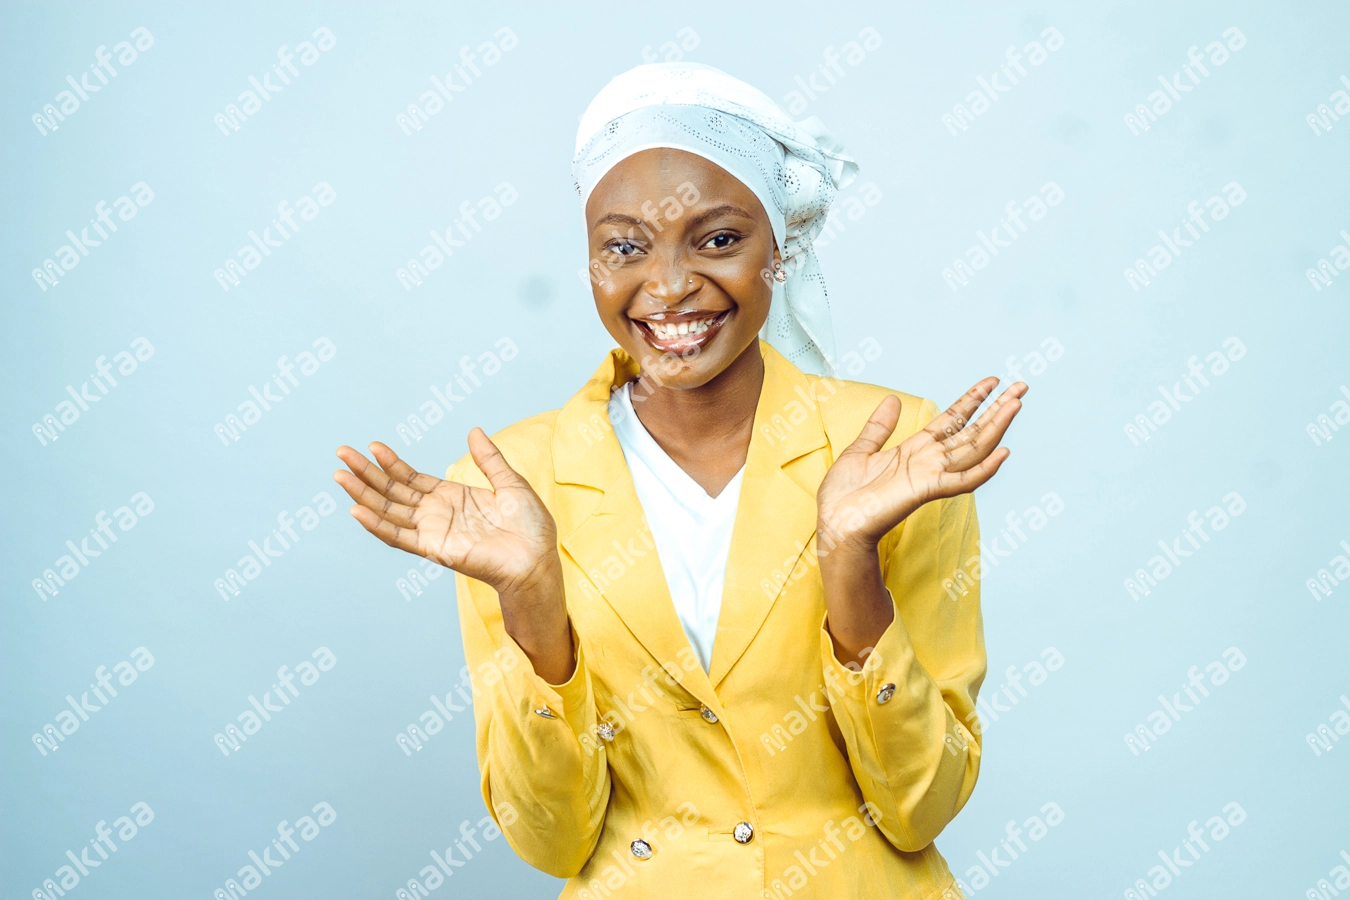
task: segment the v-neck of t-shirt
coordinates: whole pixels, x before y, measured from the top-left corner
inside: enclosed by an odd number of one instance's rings
[[[716,497],[712,496],[664,451],[637,417],[631,398],[631,381],[617,392],[615,398],[620,404],[623,411],[618,421],[611,423],[616,432],[624,429],[624,437],[637,453],[641,460],[668,489],[671,495],[691,512],[708,521],[717,521],[735,513],[745,466],[741,468]]]

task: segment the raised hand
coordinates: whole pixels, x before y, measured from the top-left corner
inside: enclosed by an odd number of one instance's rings
[[[416,472],[382,442],[369,445],[378,467],[357,451],[344,445],[336,453],[351,471],[336,471],[334,478],[357,504],[350,512],[364,528],[389,545],[432,560],[490,585],[499,594],[504,626],[530,658],[537,673],[554,684],[562,684],[573,671],[573,652],[564,596],[555,521],[534,490],[510,465],[480,428],[469,432],[469,449],[475,463],[491,483],[492,489],[478,488]]]
[[[923,429],[893,448],[880,450],[896,428],[902,403],[893,394],[882,401],[853,443],[838,456],[817,490],[820,541],[825,549],[842,543],[859,549],[874,548],[883,536],[926,502],[972,491],[991,478],[1010,454],[998,445],[1019,409],[1028,386],[1021,382],[1013,384],[972,424],[971,417],[999,382],[992,376],[981,381]]]

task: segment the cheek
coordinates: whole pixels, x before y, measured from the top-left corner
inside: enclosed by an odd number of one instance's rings
[[[749,310],[768,307],[772,296],[772,290],[764,275],[768,268],[755,262],[738,261],[737,265],[720,273],[719,282],[737,304]]]

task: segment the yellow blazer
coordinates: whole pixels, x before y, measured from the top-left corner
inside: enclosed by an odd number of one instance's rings
[[[745,468],[710,672],[700,666],[679,623],[644,514],[606,412],[611,389],[638,377],[635,361],[616,349],[565,407],[511,425],[493,438],[511,465],[529,481],[556,519],[577,663],[568,684],[545,683],[503,628],[498,597],[487,584],[456,575],[465,653],[475,681],[476,742],[483,796],[516,853],[537,869],[568,879],[562,898],[664,898],[692,891],[709,898],[812,897],[961,898],[961,893],[932,841],[968,800],[977,776],[981,749],[973,702],[986,670],[977,585],[956,601],[941,583],[979,550],[974,501],[969,495],[927,504],[885,537],[880,548],[884,576],[898,613],[859,672],[844,667],[833,654],[815,553],[816,489],[837,453],[851,442],[887,391],[880,387],[806,375],[763,342],[766,373]],[[892,444],[906,438],[936,416],[933,402],[899,393],[904,406]],[[484,487],[488,484],[467,455],[448,470],[447,478]]]

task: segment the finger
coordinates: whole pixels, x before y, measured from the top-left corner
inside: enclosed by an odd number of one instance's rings
[[[893,433],[896,427],[903,403],[894,395],[889,395],[883,399],[862,429],[858,437],[844,452],[854,452],[877,453]]]
[[[476,465],[488,479],[494,491],[509,487],[528,486],[528,482],[509,465],[497,447],[480,428],[476,427],[469,432],[468,442],[471,455]]]
[[[338,457],[344,462],[355,476],[382,495],[396,485],[381,468],[371,463],[364,455],[350,447],[344,446],[337,451]]]
[[[974,413],[999,383],[999,379],[991,376],[978,382],[944,412],[933,419],[923,430],[938,440],[942,440],[955,434],[965,427]]]
[[[951,496],[972,491],[990,480],[1010,455],[1010,450],[1005,447],[999,447],[978,464],[959,472],[948,474],[944,473],[940,479],[940,490],[943,496]]]
[[[350,508],[351,515],[368,531],[388,545],[418,555],[422,555],[418,547],[416,531],[400,527],[383,519],[373,511],[363,506],[357,505]]]
[[[987,451],[999,443],[1011,422],[1022,408],[1021,398],[1015,394],[1013,388],[1008,389],[978,419],[956,434],[942,441],[943,447],[953,452],[967,446],[979,445]]]
[[[421,494],[431,493],[442,480],[434,476],[418,472],[399,458],[395,451],[379,441],[370,443],[372,454],[381,467],[397,485],[406,486],[406,490],[396,490],[391,495],[399,502],[415,505]]]
[[[350,472],[339,470],[334,473],[334,479],[348,494],[356,502],[380,516],[403,528],[416,529],[413,508],[396,502],[389,497],[374,490]]]

